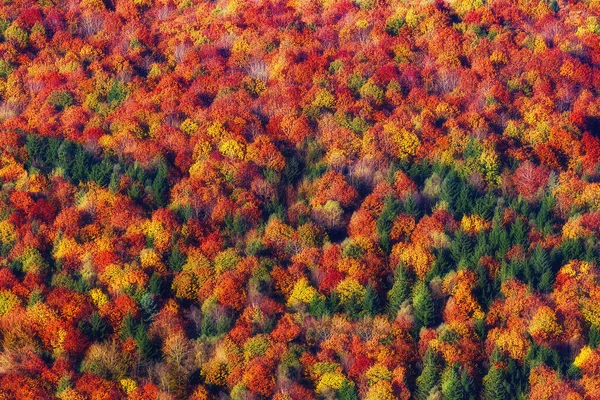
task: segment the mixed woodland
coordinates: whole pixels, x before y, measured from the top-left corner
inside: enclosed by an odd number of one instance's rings
[[[600,399],[600,0],[409,0],[1,0],[0,5],[0,399],[146,399],[409,400]]]

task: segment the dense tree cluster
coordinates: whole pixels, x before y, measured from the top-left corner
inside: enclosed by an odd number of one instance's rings
[[[3,0],[0,9],[0,398],[14,399],[344,399],[600,399],[600,3],[596,0],[457,0],[453,1],[317,0]]]

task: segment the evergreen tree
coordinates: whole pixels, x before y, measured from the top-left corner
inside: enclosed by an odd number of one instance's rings
[[[438,385],[440,377],[439,365],[439,361],[433,350],[431,348],[426,351],[423,361],[423,368],[421,374],[416,380],[416,393],[415,398],[418,400],[425,400],[433,389]]]
[[[345,379],[338,390],[337,395],[337,399],[342,400],[358,400],[358,396],[356,392],[356,388],[354,384],[353,384],[347,379]]]
[[[474,188],[472,186],[461,181],[461,187],[459,196],[457,202],[455,206],[455,210],[457,211],[459,216],[466,214],[471,214],[473,207],[473,200],[476,195]]]
[[[506,394],[505,379],[504,372],[495,365],[492,365],[489,370],[487,375],[483,379],[483,400],[505,400],[507,393]]]
[[[201,329],[201,336],[208,338],[215,336],[217,333],[217,329],[213,319],[210,315],[205,315],[202,320],[201,326],[200,331]]]
[[[325,299],[315,294],[311,300],[308,306],[309,313],[313,316],[317,318],[321,317],[328,313],[327,303]]]
[[[71,172],[71,177],[74,183],[78,183],[87,179],[91,162],[89,155],[85,151],[79,144],[76,149]]]
[[[473,252],[473,259],[478,261],[481,257],[487,255],[491,253],[491,248],[488,243],[488,239],[486,233],[482,231],[478,234],[477,238],[477,242],[475,248]]]
[[[493,215],[497,202],[497,197],[494,193],[488,192],[482,197],[476,200],[474,208],[474,213],[478,215],[485,220],[489,220]]]
[[[158,166],[156,172],[152,185],[152,191],[154,199],[155,204],[159,207],[165,207],[168,201],[168,168],[166,162],[161,162]]]
[[[371,284],[367,285],[367,286],[364,298],[362,304],[363,311],[361,312],[365,315],[370,316],[374,316],[378,313],[379,309],[379,299],[378,294]]]
[[[152,360],[156,357],[157,353],[154,343],[150,339],[145,325],[142,321],[136,328],[134,337],[139,353],[148,359]]]
[[[533,251],[530,261],[530,267],[533,271],[534,281],[537,281],[537,289],[543,292],[547,292],[551,290],[553,281],[553,274],[549,258],[547,253],[539,244]]]
[[[416,328],[419,329],[422,327],[428,327],[432,325],[435,319],[435,308],[433,299],[429,287],[424,281],[420,281],[415,287],[413,295],[413,302],[414,314],[416,321]]]
[[[464,391],[462,386],[460,377],[457,370],[454,366],[448,366],[445,370],[442,375],[442,392],[445,400],[464,400]]]
[[[62,142],[57,151],[57,166],[61,168],[66,179],[70,179],[73,161],[72,156],[75,150],[72,142],[66,140]]]
[[[514,359],[511,358],[506,361],[507,367],[505,375],[505,381],[504,385],[506,394],[509,398],[524,398],[523,396],[529,391],[528,374],[524,374],[522,369]]]
[[[170,269],[174,272],[180,272],[182,268],[185,263],[185,256],[181,252],[178,245],[173,245],[169,256],[168,263]]]
[[[379,235],[382,249],[388,254],[391,250],[390,234],[392,227],[392,225],[400,209],[400,205],[393,195],[387,195],[384,201],[384,208],[376,223],[377,231]]]
[[[583,258],[584,254],[584,249],[582,244],[580,240],[576,239],[569,239],[563,241],[560,248],[562,255],[562,264],[567,264],[571,260],[578,260]]]
[[[140,298],[140,307],[143,315],[144,321],[149,322],[153,320],[154,314],[158,311],[156,303],[150,294],[146,293]]]
[[[517,218],[517,219],[511,226],[510,234],[512,241],[513,245],[521,245],[525,250],[528,246],[528,240],[526,234],[526,228],[524,223],[521,218]]]
[[[462,186],[460,180],[454,171],[450,171],[444,179],[442,183],[441,195],[441,199],[449,205],[452,210],[456,211],[456,205],[458,202],[460,195]]]
[[[465,400],[475,400],[477,397],[477,390],[473,379],[471,375],[467,371],[463,369],[461,373],[461,384],[463,388],[464,396]]]
[[[28,166],[31,166],[32,164],[41,162],[42,158],[45,153],[45,143],[43,138],[37,135],[31,134],[27,134],[25,141],[25,147],[29,155]]]
[[[113,166],[111,162],[108,158],[104,158],[101,162],[96,164],[92,166],[88,179],[94,181],[99,185],[105,187],[110,183],[110,178],[113,170]]]
[[[332,315],[337,314],[340,310],[340,302],[339,297],[336,291],[334,290],[326,300],[326,302],[327,314]]]
[[[91,340],[96,341],[102,341],[108,332],[108,326],[97,311],[94,311],[85,321],[80,323],[79,326],[83,333],[87,335]]]
[[[416,219],[420,218],[421,212],[420,208],[416,200],[413,196],[412,194],[409,194],[403,204],[404,212],[409,215],[414,217]]]
[[[493,281],[489,279],[488,271],[485,267],[480,264],[478,264],[475,269],[477,276],[477,284],[475,292],[480,302],[486,310],[489,307],[495,298],[495,295],[497,291]]]
[[[600,343],[600,332],[598,328],[594,325],[591,325],[589,332],[588,339],[588,345],[592,348],[597,348]]]
[[[130,337],[133,337],[135,333],[135,322],[131,314],[132,313],[127,313],[123,320],[122,326],[120,332],[120,334],[123,339],[124,340]]]
[[[44,161],[44,166],[49,172],[58,165],[58,151],[61,144],[61,140],[54,138],[46,139],[47,143],[45,150],[44,158],[43,163]]]
[[[401,264],[396,270],[395,279],[392,288],[388,291],[387,295],[388,301],[388,312],[394,319],[403,302],[409,298],[410,294],[411,284],[408,278],[407,273],[404,267]]]
[[[550,195],[546,195],[542,200],[535,221],[538,228],[543,234],[547,235],[552,233],[552,224],[551,211],[554,204],[554,198]]]
[[[471,252],[472,247],[470,238],[466,234],[461,228],[456,233],[451,245],[451,255],[454,261],[458,264],[467,260]]]

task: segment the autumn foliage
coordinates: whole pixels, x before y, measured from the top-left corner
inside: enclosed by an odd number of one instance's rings
[[[0,399],[373,399],[598,399],[600,394],[600,8],[598,1],[520,0],[391,1],[387,0],[267,1],[229,0],[6,0],[0,3]]]

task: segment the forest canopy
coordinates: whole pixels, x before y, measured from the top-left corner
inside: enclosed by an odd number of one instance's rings
[[[600,390],[600,0],[407,0],[2,0],[0,8],[0,399],[263,399],[292,400],[323,399],[421,400],[598,399]]]

